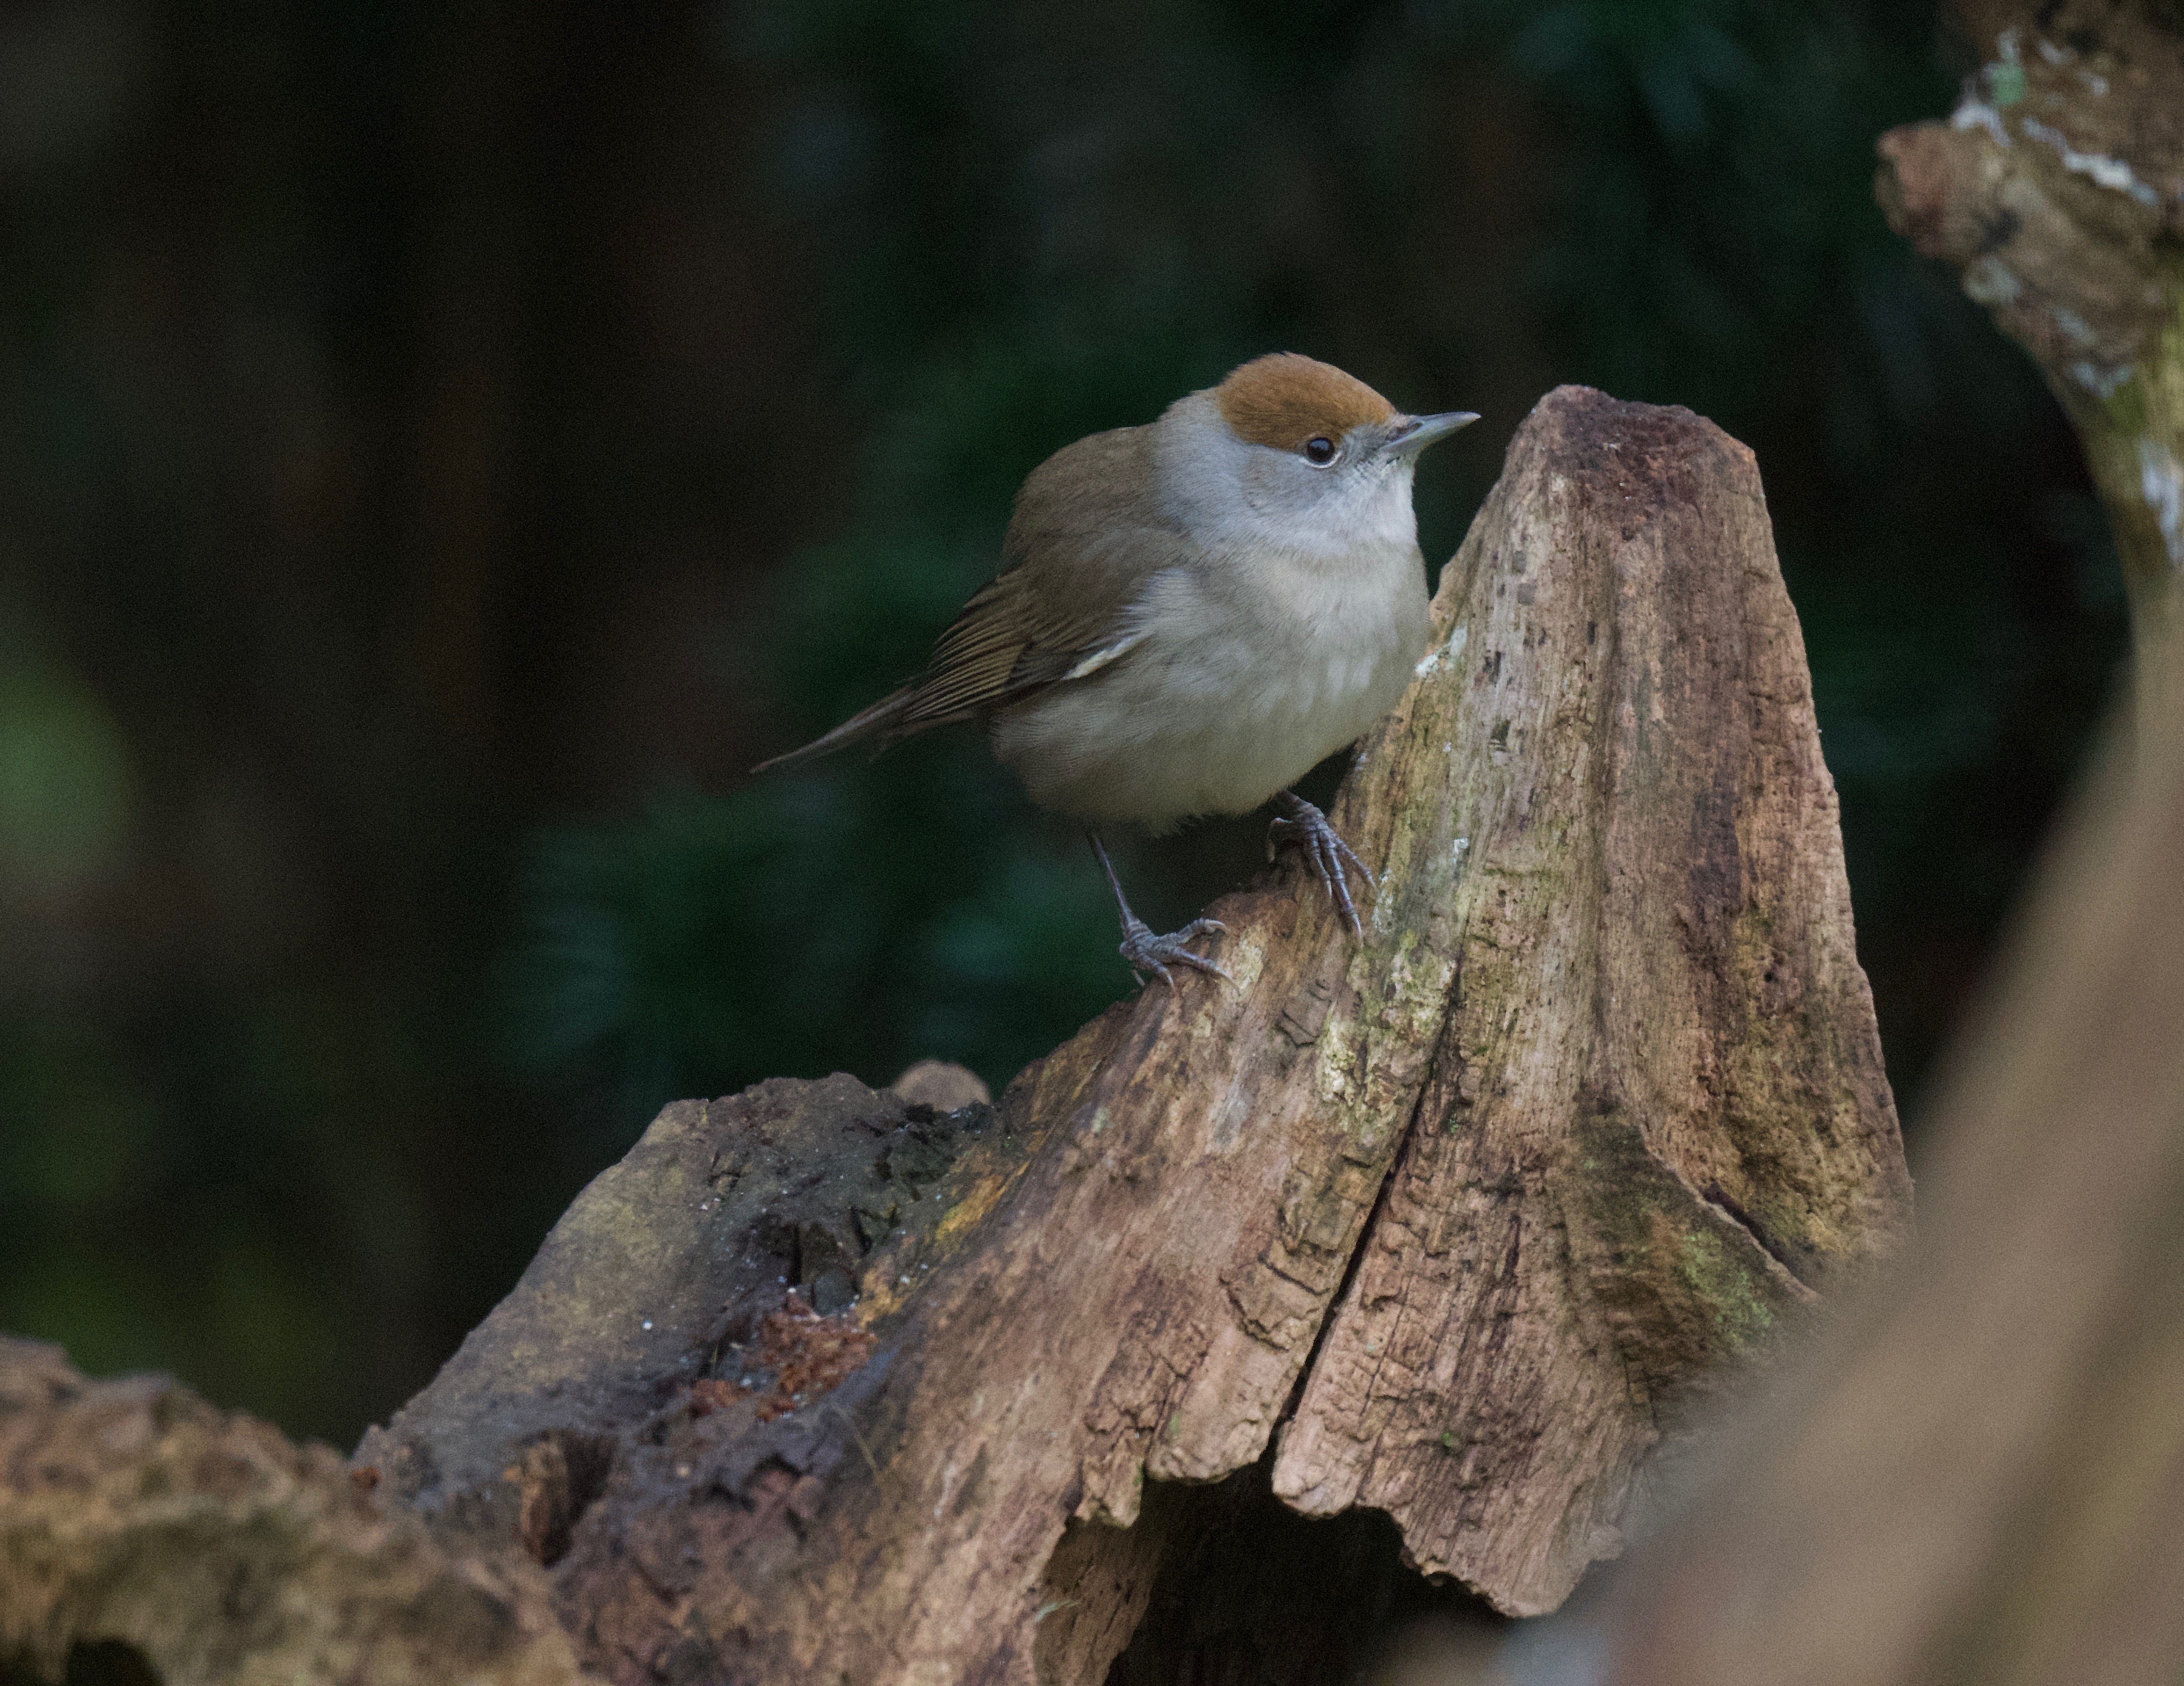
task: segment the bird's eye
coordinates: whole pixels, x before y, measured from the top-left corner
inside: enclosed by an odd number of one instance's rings
[[[1325,436],[1315,436],[1308,440],[1303,447],[1303,453],[1308,461],[1317,466],[1324,466],[1332,463],[1339,452],[1335,442]]]

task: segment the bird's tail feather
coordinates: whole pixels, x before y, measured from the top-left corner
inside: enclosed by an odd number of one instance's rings
[[[800,765],[876,737],[881,739],[881,748],[904,733],[903,716],[908,712],[915,693],[916,686],[905,686],[807,744],[763,762],[753,769],[754,773]]]

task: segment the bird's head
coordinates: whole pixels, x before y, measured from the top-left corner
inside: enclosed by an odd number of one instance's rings
[[[1163,467],[1193,526],[1257,528],[1268,523],[1315,548],[1369,537],[1414,533],[1410,494],[1416,459],[1425,448],[1479,418],[1468,411],[1415,416],[1399,412],[1376,391],[1338,368],[1296,353],[1278,352],[1245,363],[1217,387],[1180,401],[1162,420]]]

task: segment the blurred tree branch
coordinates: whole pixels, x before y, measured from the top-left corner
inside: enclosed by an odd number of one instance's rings
[[[2184,32],[2170,0],[1958,1],[1958,16],[1987,58],[1949,120],[1897,127],[1881,136],[1876,193],[1892,225],[1924,253],[1958,267],[1964,287],[2036,361],[2074,423],[2114,528],[2140,648],[2176,632],[2184,584]]]

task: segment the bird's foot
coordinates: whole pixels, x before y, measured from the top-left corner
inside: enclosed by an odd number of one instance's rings
[[[1178,965],[1191,967],[1233,982],[1229,973],[1217,963],[1184,946],[1201,935],[1226,930],[1221,921],[1201,917],[1176,932],[1164,935],[1155,934],[1140,920],[1125,911],[1123,937],[1118,950],[1142,985],[1150,971],[1172,989],[1175,984],[1169,967]]]
[[[1288,791],[1276,798],[1282,814],[1269,825],[1267,857],[1272,860],[1279,846],[1298,848],[1338,909],[1342,921],[1353,935],[1362,934],[1362,926],[1349,891],[1346,864],[1354,868],[1377,890],[1377,879],[1335,830],[1318,807]]]

